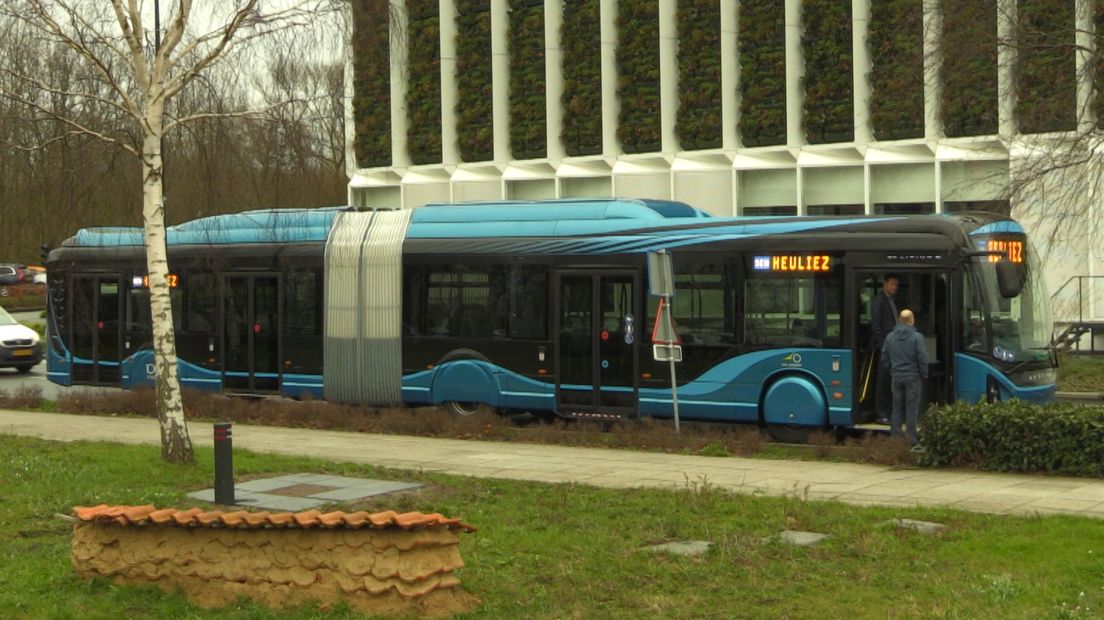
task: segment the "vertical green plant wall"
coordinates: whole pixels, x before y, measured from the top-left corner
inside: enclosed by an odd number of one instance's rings
[[[599,0],[566,0],[563,5],[563,19],[561,33],[563,83],[563,138],[566,152],[570,157],[602,153],[601,41]]]
[[[442,162],[442,121],[440,63],[440,18],[437,0],[406,0],[408,38],[407,55],[408,67],[406,99],[409,126],[407,134],[409,155],[413,164],[429,164]]]
[[[659,46],[658,0],[618,0],[617,7],[618,44],[616,54],[618,69],[618,80],[617,87],[620,104],[619,119],[617,135],[625,153],[653,152],[661,150],[661,132]]]
[[[869,48],[872,66],[870,77],[871,87],[870,112],[874,135],[877,140],[890,140],[924,137],[924,74],[923,41],[923,0],[879,0],[871,3],[867,44]]]
[[[456,52],[457,100],[456,108],[458,145],[461,160],[468,162],[486,161],[494,159],[491,30],[490,0],[456,0],[457,17]]]
[[[785,3],[780,0],[743,0],[739,5],[738,41],[740,72],[739,82],[740,110],[739,130],[743,146],[761,146],[786,144],[786,64],[785,41]]]
[[[1096,2],[1094,19],[1096,36],[1095,37],[1096,48],[1093,80],[1095,96],[1094,105],[1096,112],[1096,128],[1104,127],[1104,0]]]
[[[997,89],[997,0],[942,0],[943,22],[942,51],[942,118],[946,135],[952,137],[995,134],[999,131]]]
[[[389,35],[389,14],[387,0],[356,0],[352,5],[354,27],[352,36],[354,85],[353,106],[356,167],[361,168],[383,167],[391,165],[391,113]]]
[[[1076,129],[1075,0],[1033,0],[1019,3],[1017,10],[1017,58],[1016,67],[1017,97],[1016,114],[1019,130],[1024,133],[1038,133]]]
[[[802,41],[805,65],[803,122],[807,141],[812,144],[854,141],[853,64],[851,0],[802,0],[803,28]]]
[[[544,0],[510,0],[510,25],[509,48],[510,68],[509,105],[511,154],[514,159],[532,159],[546,157],[547,151],[546,70],[544,24]]]
[[[679,84],[679,105],[676,123],[676,131],[682,150],[693,150],[717,148],[722,145],[720,2],[716,0],[679,0],[677,6]]]

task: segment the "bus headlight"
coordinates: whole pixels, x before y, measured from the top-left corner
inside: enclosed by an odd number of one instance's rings
[[[1020,386],[1039,386],[1052,385],[1056,383],[1056,370],[1052,368],[1029,370],[1015,373],[1010,377],[1014,383]]]

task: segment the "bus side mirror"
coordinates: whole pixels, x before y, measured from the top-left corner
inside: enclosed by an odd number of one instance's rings
[[[1021,294],[1023,286],[1023,281],[1021,270],[1014,264],[1006,260],[1001,260],[995,264],[997,281],[1000,294],[1005,298],[1014,298]]]

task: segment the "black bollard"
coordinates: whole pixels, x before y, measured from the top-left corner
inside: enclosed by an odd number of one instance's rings
[[[232,423],[214,423],[214,443],[215,475],[214,500],[216,504],[227,505],[235,505],[235,496],[232,451]]]

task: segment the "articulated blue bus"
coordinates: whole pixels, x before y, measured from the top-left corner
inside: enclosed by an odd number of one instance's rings
[[[204,218],[171,227],[168,234],[175,331],[182,384],[191,388],[374,404],[440,405],[460,415],[492,410],[604,419],[674,415],[667,365],[653,359],[650,338],[658,300],[648,293],[647,253],[664,249],[672,255],[675,285],[672,307],[684,354],[677,369],[680,415],[689,420],[753,422],[780,428],[854,427],[873,420],[875,361],[869,346],[872,300],[884,276],[898,277],[897,307],[913,309],[932,361],[925,396],[930,403],[1011,399],[1046,401],[1054,392],[1057,361],[1050,347],[1049,298],[1028,238],[1017,222],[994,214],[830,217],[714,217],[679,202],[649,200],[591,199],[426,205],[413,211],[365,211],[348,208],[258,211]],[[150,315],[141,230],[130,228],[94,228],[79,231],[49,254],[48,373],[54,383],[135,387],[153,384]]]

